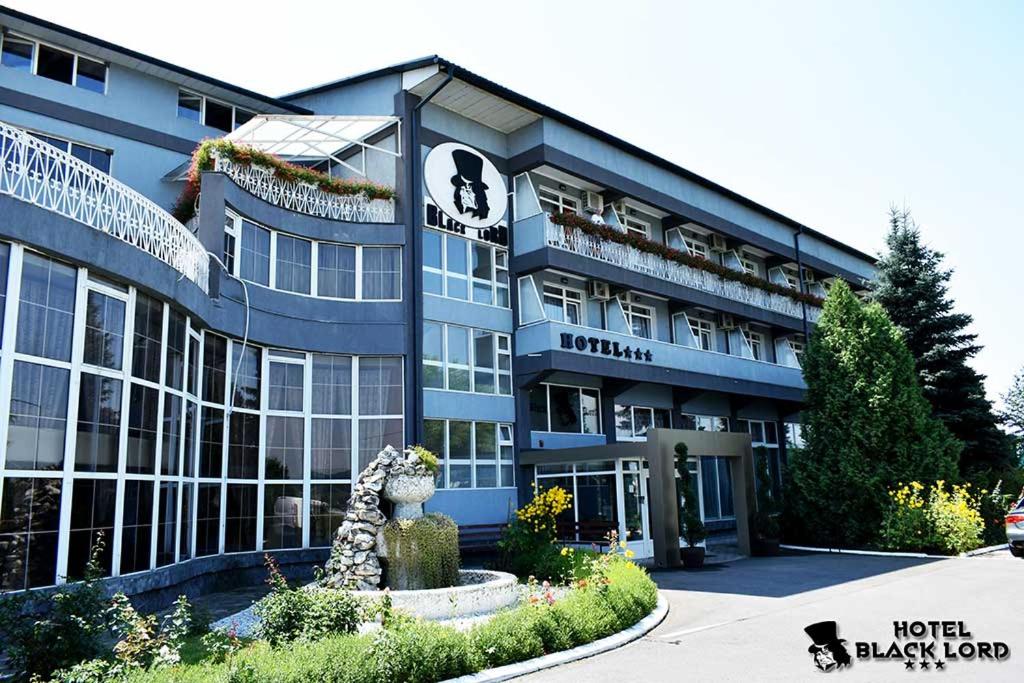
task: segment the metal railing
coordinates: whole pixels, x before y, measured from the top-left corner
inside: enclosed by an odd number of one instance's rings
[[[219,156],[215,156],[215,170],[224,173],[243,189],[262,200],[283,208],[313,216],[335,220],[374,223],[394,223],[395,203],[393,199],[370,199],[362,195],[340,195],[326,192],[309,183],[284,181],[276,177],[273,170],[256,164],[241,165]]]
[[[181,273],[207,293],[209,260],[206,250],[197,237],[158,205],[105,173],[14,126],[0,122],[0,193],[35,205],[84,224],[134,246],[159,259]]]
[[[577,229],[567,228],[554,224],[545,216],[546,241],[547,245],[701,291],[793,317],[803,319],[803,307],[801,302],[789,297],[723,278],[713,273],[679,263],[620,243],[604,240]],[[808,321],[815,322],[820,314],[820,309],[807,304]]]

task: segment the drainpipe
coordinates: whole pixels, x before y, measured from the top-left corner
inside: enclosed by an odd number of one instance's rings
[[[798,269],[798,279],[801,293],[807,294],[807,289],[803,274],[802,258],[800,247],[800,237],[803,233],[803,229],[801,226],[794,234],[794,246],[796,254]],[[805,345],[809,340],[807,306],[806,301],[801,301],[802,311],[802,319],[804,339]]]
[[[413,324],[417,325],[421,321],[422,269],[419,258],[422,248],[422,219],[423,193],[421,171],[422,166],[419,140],[420,118],[420,109],[454,79],[455,68],[450,67],[444,80],[413,106],[410,115],[410,136],[411,156],[407,174],[411,207],[408,214],[413,233],[411,243],[412,250],[411,259],[414,269],[414,281],[416,285],[410,295]],[[412,330],[414,356],[412,365],[415,369],[413,385],[414,397],[414,443],[420,443],[423,439],[422,368],[422,329]]]

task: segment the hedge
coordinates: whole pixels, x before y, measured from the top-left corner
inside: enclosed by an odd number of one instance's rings
[[[642,568],[623,560],[616,560],[589,581],[582,581],[563,598],[552,604],[526,604],[498,614],[491,620],[466,632],[432,622],[402,619],[375,634],[334,636],[310,643],[296,642],[283,649],[274,649],[264,642],[255,643],[228,656],[223,662],[176,666],[140,673],[128,679],[134,683],[232,683],[236,681],[290,683],[314,680],[323,683],[386,683],[394,681],[425,683],[443,680],[572,648],[611,635],[635,624],[654,609],[657,601],[657,587]]]

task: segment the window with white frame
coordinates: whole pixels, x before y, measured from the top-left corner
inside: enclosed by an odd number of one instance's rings
[[[225,218],[224,263],[231,273],[249,282],[288,292],[325,298],[364,301],[399,301],[402,295],[401,246],[348,245],[313,241],[266,228],[229,211]]]
[[[615,404],[616,436],[616,441],[645,441],[647,437],[647,431],[652,428],[668,428],[670,424],[670,411],[666,409]]]
[[[490,394],[511,395],[511,357],[510,336],[506,334],[431,321],[424,321],[423,348],[423,365],[424,387],[429,388]]]
[[[601,434],[600,393],[597,389],[542,383],[531,389],[529,395],[531,426],[532,431],[587,434]]]
[[[508,251],[502,248],[427,229],[423,230],[423,286],[424,292],[441,296],[505,308],[510,307],[509,290]]]
[[[33,74],[100,94],[105,94],[108,75],[107,65],[101,61],[25,37],[5,32],[0,49],[0,62],[3,66]]]
[[[681,422],[679,428],[686,430],[716,432],[729,432],[729,417],[724,417],[692,414],[683,412],[681,416]]]
[[[802,366],[802,360],[806,347],[804,341],[791,338],[787,339],[787,343],[791,351],[796,358],[798,363]]]
[[[583,310],[584,295],[582,291],[576,290],[561,286],[545,283],[543,287],[543,299],[545,314],[547,319],[577,325],[584,325]]]
[[[763,333],[746,328],[742,330],[743,338],[748,346],[753,359],[761,361],[766,360],[765,353],[765,338]]]
[[[651,233],[650,224],[629,215],[620,215],[620,220],[626,233],[635,235],[649,240]]]
[[[441,489],[514,487],[514,474],[512,426],[508,424],[478,421],[424,419],[424,446],[438,455],[440,467],[437,477],[437,484]]]
[[[103,173],[110,173],[113,153],[107,150],[40,133],[30,132],[32,136],[64,152],[68,153]]]
[[[767,468],[772,490],[771,494],[776,496],[781,495],[782,485],[782,471],[781,454],[777,422],[772,421],[756,420],[738,420],[739,429],[750,432],[752,445],[755,451],[755,467],[758,461],[757,457],[760,452],[764,454],[764,464]]]
[[[119,576],[218,553],[329,545],[343,514],[353,475],[385,445],[403,445],[403,360],[398,357],[341,356],[268,349],[192,328],[193,319],[156,298],[16,245],[0,243],[0,320],[15,321],[0,332],[0,396],[8,413],[0,423],[0,482],[0,549],[7,561],[0,565],[0,590],[21,590],[79,579],[101,532],[106,549],[100,559],[104,575]],[[511,475],[511,428],[495,432],[495,447],[485,427],[476,438],[480,483]],[[6,296],[9,281],[16,296]]]
[[[710,248],[705,238],[699,234],[677,227],[666,230],[666,243],[671,247],[678,250],[687,252],[692,256],[696,256],[706,259],[710,259]]]
[[[578,214],[580,209],[580,204],[579,193],[575,196],[543,186],[537,186],[538,197],[542,210],[549,214],[558,214],[567,213]]]
[[[654,339],[655,321],[655,313],[654,308],[638,304],[623,302],[622,305],[626,318],[627,323],[633,336],[649,339]]]
[[[747,253],[741,251],[738,255],[739,262],[744,272],[755,277],[760,277],[760,267],[757,261],[753,260]]]
[[[225,132],[231,132],[253,118],[256,114],[251,111],[215,100],[181,88],[178,95],[177,114],[179,118],[185,118],[210,127],[216,128]]]
[[[797,272],[788,268],[781,268],[782,273],[789,287],[796,290],[800,290],[800,284]]]
[[[687,320],[695,340],[698,348],[707,351],[716,351],[715,329],[714,324],[708,321],[697,317],[687,316]]]

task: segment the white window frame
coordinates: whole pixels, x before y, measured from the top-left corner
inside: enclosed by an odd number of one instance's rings
[[[38,67],[40,47],[44,47],[71,55],[73,59],[72,72],[72,79],[70,83],[47,78],[49,80],[71,86],[87,92],[91,92],[95,94],[106,95],[109,87],[110,68],[107,62],[55,44],[40,40],[15,32],[3,34],[2,39],[3,43],[9,38],[17,41],[30,43],[34,46],[29,73],[35,76],[44,77],[38,75]],[[104,87],[101,93],[78,85],[78,61],[82,59],[102,65],[104,69]],[[2,42],[0,42],[0,50],[2,50]]]
[[[638,338],[645,338],[651,340],[657,340],[656,315],[656,309],[652,306],[648,306],[643,304],[628,302],[621,302],[626,321],[629,326],[631,335]],[[648,321],[651,336],[644,337],[635,333],[634,318],[645,319]]]
[[[698,349],[713,352],[717,351],[716,329],[714,323],[694,316],[687,315],[686,319],[696,343]],[[703,335],[707,335],[708,343],[708,348],[705,349],[701,341]]]
[[[246,284],[267,288],[287,293],[291,295],[336,301],[350,301],[384,303],[401,302],[404,288],[404,272],[400,266],[398,273],[398,297],[389,299],[369,299],[363,297],[363,255],[364,249],[378,248],[399,250],[401,263],[401,245],[351,244],[314,239],[274,229],[228,210],[225,221],[225,233],[234,239],[234,252],[232,256],[231,273],[234,277],[241,278],[242,221],[246,221],[270,233],[269,266],[268,285],[245,279]],[[355,248],[355,296],[351,298],[322,295],[318,292],[319,250],[321,244],[333,246],[351,247]],[[277,243],[279,235],[310,243],[310,293],[304,293],[286,289],[282,289],[277,286]]]
[[[441,253],[441,269],[422,264],[423,271],[437,275],[441,282],[441,293],[428,293],[433,296],[438,296],[468,303],[507,310],[511,308],[510,288],[509,253],[507,249],[488,243],[471,240],[424,227],[424,232],[431,232],[440,237]],[[473,283],[483,283],[487,280],[474,277],[472,271],[472,260],[473,256],[472,245],[483,245],[491,250],[492,275],[491,286],[492,290],[491,303],[478,302],[473,299]],[[467,272],[463,273],[448,270],[448,239],[457,239],[465,243]],[[449,277],[466,281],[467,295],[465,299],[449,295],[448,282]],[[498,276],[499,271],[506,274],[506,282],[501,282]],[[504,290],[505,306],[497,302],[502,298],[500,290]]]
[[[443,422],[443,451],[437,454],[441,468],[441,477],[436,487],[452,491],[479,490],[494,490],[504,488],[515,488],[514,451],[511,458],[502,458],[503,448],[514,448],[512,437],[513,429],[512,424],[485,420],[465,420],[424,417],[424,421]],[[484,465],[493,464],[495,468],[495,486],[478,487],[477,474],[476,429],[478,424],[495,425],[495,459],[480,461]],[[462,422],[470,424],[469,442],[470,450],[470,459],[449,459],[450,433],[451,422]],[[470,486],[450,488],[450,468],[452,464],[470,467]],[[502,471],[502,465],[512,465],[512,481],[505,483]]]
[[[538,184],[537,189],[538,201],[542,211],[550,215],[557,213],[568,213],[579,215],[583,201],[579,195],[575,197],[565,192],[542,185]],[[546,194],[550,196],[544,196]]]
[[[741,251],[737,255],[738,260],[744,272],[755,277],[761,277],[760,269],[760,265],[749,257],[746,253]]]
[[[557,322],[573,325],[585,326],[585,308],[586,297],[583,290],[570,287],[565,285],[542,282],[541,295],[542,310],[547,318],[546,306],[544,298],[549,296],[561,302],[562,319]],[[577,323],[571,323],[568,318],[568,309],[573,306],[577,307]]]
[[[511,384],[512,370],[511,336],[506,333],[480,328],[473,328],[440,321],[424,320],[424,324],[438,325],[441,332],[441,362],[421,358],[420,362],[425,366],[440,368],[443,382],[441,387],[423,387],[428,391],[443,391],[493,396],[512,396]],[[477,368],[476,346],[474,342],[475,334],[480,332],[492,335],[492,363],[495,392],[480,392],[476,390],[475,376]],[[458,328],[466,331],[468,339],[468,364],[452,363],[449,358],[449,349],[448,336],[450,328]],[[451,389],[449,385],[449,368],[468,371],[470,390]],[[501,392],[501,377],[508,379],[509,392]],[[502,356],[508,359],[509,370],[501,370],[500,363]]]
[[[748,329],[741,330],[744,341],[751,354],[751,359],[762,362],[768,362],[765,357],[766,339],[764,333]]]
[[[225,135],[235,130],[239,127],[238,120],[238,109],[246,113],[251,113],[254,117],[259,113],[242,107],[240,107],[216,98],[212,98],[190,89],[178,87],[178,97],[175,101],[175,110],[177,118],[187,118],[181,116],[178,112],[178,103],[182,93],[200,99],[200,120],[194,123],[219,130],[223,130],[213,126],[209,126],[206,122],[207,106],[207,101],[211,101],[221,106],[228,107],[231,111],[231,131],[222,131]]]
[[[787,338],[786,341],[799,366],[802,367],[802,359],[806,349],[806,345],[804,341],[798,341],[791,338]]]
[[[550,390],[552,386],[573,389],[577,391],[581,425],[578,434],[603,434],[602,393],[600,389],[567,384],[543,382],[537,385],[545,388],[545,397],[547,425],[547,429],[541,433],[564,434],[572,434],[575,432],[553,432],[551,429],[551,409]],[[584,390],[596,392],[598,400],[598,405],[596,413],[597,417],[597,430],[593,432],[584,431],[586,421],[584,418],[582,407],[582,393]]]
[[[651,225],[647,222],[626,214],[621,214],[619,218],[624,231],[628,234],[633,234],[646,239],[651,239]]]

